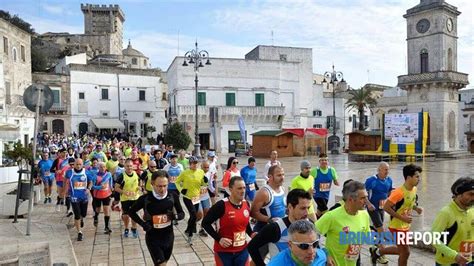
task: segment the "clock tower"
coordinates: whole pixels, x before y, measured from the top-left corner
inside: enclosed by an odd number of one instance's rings
[[[408,10],[404,17],[407,21],[407,41],[408,75],[398,76],[398,86],[407,91],[407,102],[408,112],[412,113],[424,111],[429,113],[430,120],[429,127],[429,143],[428,148],[430,152],[446,152],[458,150],[459,146],[458,137],[458,90],[464,88],[468,83],[468,75],[457,71],[457,17],[461,14],[456,7],[441,0],[421,0],[419,4]]]

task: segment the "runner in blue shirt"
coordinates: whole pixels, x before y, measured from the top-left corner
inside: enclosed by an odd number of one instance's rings
[[[248,160],[248,165],[241,169],[240,172],[241,177],[243,178],[246,185],[246,190],[245,194],[247,198],[249,201],[253,201],[255,197],[257,186],[256,182],[257,170],[255,166],[256,162],[255,158],[251,156]]]
[[[42,155],[42,159],[38,163],[39,173],[41,178],[44,185],[44,193],[45,195],[44,204],[49,203],[47,202],[51,203],[51,194],[53,182],[55,178],[54,174],[50,170],[52,166],[53,162],[53,160],[49,159],[49,153],[45,150]]]
[[[319,239],[316,233],[314,224],[307,220],[299,220],[292,223],[288,228],[289,240],[289,248],[282,251],[272,258],[267,266],[279,266],[283,265],[288,266],[325,266],[327,262],[327,257],[326,253],[323,249],[319,249],[318,246]]]
[[[329,210],[327,204],[329,200],[330,191],[332,184],[339,186],[338,177],[336,171],[333,167],[328,166],[328,159],[326,154],[323,153],[319,155],[319,167],[316,167],[311,170],[310,175],[314,177],[314,193],[313,197],[317,205],[317,212],[316,214],[318,218]]]

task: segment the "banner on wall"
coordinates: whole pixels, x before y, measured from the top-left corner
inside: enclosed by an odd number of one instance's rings
[[[419,113],[411,113],[409,114],[386,114],[384,122],[384,136],[385,140],[391,140],[391,143],[396,144],[407,144],[414,143],[419,137]]]

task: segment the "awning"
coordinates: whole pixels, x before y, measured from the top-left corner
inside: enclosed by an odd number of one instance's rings
[[[99,129],[124,129],[125,127],[123,123],[120,120],[116,119],[91,119],[95,126]]]
[[[292,133],[298,136],[299,137],[303,137],[305,133],[305,132],[304,128],[287,128],[283,129],[284,131]]]
[[[328,134],[328,130],[324,128],[308,128],[305,130],[313,133],[317,135],[324,136],[326,136]]]

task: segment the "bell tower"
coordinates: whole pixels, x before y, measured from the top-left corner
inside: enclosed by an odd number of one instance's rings
[[[419,4],[408,10],[404,17],[407,22],[407,41],[408,75],[398,76],[398,86],[407,91],[407,102],[408,112],[413,113],[424,111],[429,113],[430,121],[429,144],[428,148],[430,152],[445,152],[458,150],[459,146],[458,137],[458,90],[464,88],[468,83],[468,75],[457,71],[457,17],[461,14],[456,7],[449,4],[442,0],[421,0]]]

